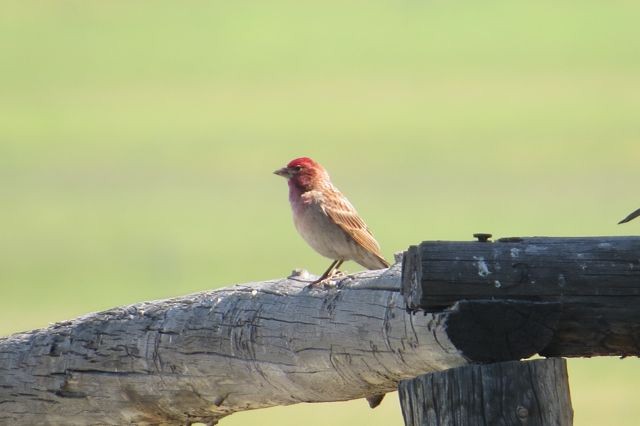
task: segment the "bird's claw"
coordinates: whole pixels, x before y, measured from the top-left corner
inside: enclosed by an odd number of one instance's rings
[[[321,288],[327,289],[335,286],[335,284],[328,278],[326,278],[322,280],[318,280],[314,281],[307,285],[307,288],[318,288],[323,287]]]
[[[321,287],[326,288],[336,287],[336,280],[347,275],[343,272],[336,269],[333,273],[328,276],[324,277],[320,277],[319,279],[312,282],[306,288],[317,288]]]

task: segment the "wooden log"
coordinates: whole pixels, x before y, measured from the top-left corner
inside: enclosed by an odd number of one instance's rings
[[[492,242],[425,242],[410,248],[404,257],[403,276],[403,293],[409,309],[430,312],[449,312],[446,318],[448,334],[454,344],[472,361],[489,362],[519,359],[537,353],[548,356],[640,355],[640,310],[636,308],[640,302],[640,237],[594,237],[590,238],[507,238]]]
[[[486,425],[497,426],[568,426],[572,425],[573,413],[570,398],[566,361],[559,358],[524,361],[514,361],[482,365],[470,365],[425,375],[412,379],[402,381],[399,386],[400,402],[406,426],[430,426],[445,425],[468,426]]]
[[[306,288],[312,277],[299,276],[205,292],[179,298],[137,304],[88,315],[43,329],[0,338],[0,424],[23,425],[46,424],[82,425],[91,424],[188,424],[194,422],[212,423],[236,411],[303,402],[333,401],[355,399],[396,390],[399,380],[427,372],[463,365],[466,361],[450,343],[440,324],[439,314],[415,317],[407,313],[400,292],[400,266],[396,265],[389,270],[371,271],[342,278],[335,287],[324,289]]]

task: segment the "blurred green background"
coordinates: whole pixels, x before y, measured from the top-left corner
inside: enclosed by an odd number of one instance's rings
[[[296,156],[309,155],[323,163],[369,224],[387,256],[425,239],[469,240],[473,232],[491,232],[497,236],[623,235],[640,233],[640,221],[617,227],[616,222],[640,205],[638,186],[640,139],[640,3],[629,1],[518,1],[458,2],[430,1],[216,2],[34,1],[4,1],[0,21],[0,334],[7,334],[118,305],[167,297],[239,283],[283,276],[300,266],[319,274],[329,263],[304,245],[292,226],[284,180],[270,173]],[[640,414],[636,399],[640,371],[637,359],[594,359],[569,361],[576,425],[636,425]],[[378,410],[369,410],[364,401],[282,407],[237,414],[221,422],[225,425],[402,425],[397,397],[391,394]]]

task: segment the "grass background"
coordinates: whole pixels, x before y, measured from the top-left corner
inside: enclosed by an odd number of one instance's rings
[[[281,276],[300,266],[319,273],[328,263],[305,246],[292,227],[284,182],[270,173],[295,156],[308,155],[322,162],[371,226],[387,257],[424,239],[469,240],[473,232],[491,232],[497,236],[558,236],[638,234],[640,222],[617,227],[616,222],[640,205],[637,186],[640,151],[640,3],[628,1],[505,2],[383,1],[266,2],[168,1],[7,1],[0,17],[0,334],[7,334],[118,305]],[[640,377],[638,359],[595,359],[569,361],[576,425],[635,425],[640,415],[635,396]],[[282,407],[237,414],[223,421],[224,425],[382,425],[402,425],[397,397],[390,395],[378,410],[369,411],[364,401]]]

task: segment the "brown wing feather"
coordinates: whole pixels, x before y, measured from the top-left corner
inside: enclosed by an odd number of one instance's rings
[[[335,190],[331,197],[324,197],[324,209],[328,216],[346,232],[356,243],[375,256],[384,264],[388,267],[389,265],[382,256],[379,245],[362,219],[358,216],[357,212],[353,206],[339,191]]]

